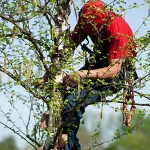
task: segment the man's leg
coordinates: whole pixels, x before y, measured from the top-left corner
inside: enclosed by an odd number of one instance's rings
[[[77,150],[81,150],[80,144],[79,144],[77,139],[76,137],[78,130],[80,122],[80,120],[83,116],[84,111],[85,113],[86,104],[90,103],[94,103],[97,100],[101,98],[103,99],[105,95],[103,93],[100,97],[99,94],[99,92],[105,92],[109,90],[109,87],[107,87],[103,88],[105,89],[101,88],[98,90],[92,90],[91,92],[87,93],[86,90],[81,91],[80,96],[80,98],[76,98],[78,97],[78,92],[77,90],[74,94],[70,95],[67,97],[68,103],[66,104],[64,112],[73,109],[76,105],[78,102],[78,105],[83,104],[83,106],[79,107],[77,107],[73,113],[72,112],[67,113],[62,116],[63,122],[69,122],[67,126],[64,127],[64,131],[63,132],[68,134],[68,143],[64,148],[64,150],[72,150],[76,149]]]
[[[72,150],[81,150],[81,145],[79,143],[79,139],[76,137],[73,148]]]
[[[73,114],[71,112],[69,113],[64,114],[62,117],[63,117],[63,121],[65,122],[69,120],[70,124],[69,122],[68,126],[64,127],[64,132],[68,134],[68,143],[64,148],[64,150],[81,150],[81,147],[76,136],[77,134],[80,122],[81,117],[82,119],[83,114],[85,111],[86,106],[97,101],[97,100],[102,99],[105,97],[105,93],[107,93],[107,91],[116,89],[115,92],[115,93],[119,91],[121,88],[120,84],[116,85],[118,86],[113,87],[113,89],[108,85],[109,86],[99,86],[94,90],[90,92],[86,92],[86,90],[83,90],[80,94],[80,104],[82,104],[84,105],[80,107],[76,107],[79,108],[75,110]],[[67,98],[68,102],[68,106],[67,104],[65,108],[67,110],[73,109],[74,107],[79,101],[77,97],[78,97],[78,91],[76,91],[75,94],[70,95],[69,94]],[[124,80],[124,72],[122,69],[119,73],[119,74],[113,81],[116,83],[118,83]],[[68,129],[72,130],[71,131],[70,133]],[[104,94],[102,94],[100,95],[99,92]],[[71,120],[68,119],[70,118]],[[71,118],[70,116],[71,114]]]

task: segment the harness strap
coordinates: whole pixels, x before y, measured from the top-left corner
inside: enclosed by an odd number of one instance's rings
[[[81,48],[82,48],[83,52],[88,52],[90,54],[95,53],[87,47],[86,44],[83,44]]]

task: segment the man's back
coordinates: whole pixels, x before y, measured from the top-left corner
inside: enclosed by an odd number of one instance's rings
[[[133,39],[133,34],[131,29],[127,22],[120,16],[119,16],[112,12],[109,12],[108,17],[109,18],[104,27],[97,33],[93,35],[89,35],[85,33],[80,30],[79,24],[77,24],[71,36],[71,39],[77,43],[81,43],[87,36],[89,36],[94,44],[94,48],[101,51],[105,51],[105,53],[108,53],[108,57],[111,59],[115,59],[129,57],[132,55],[135,55],[134,49],[135,51],[135,45]]]

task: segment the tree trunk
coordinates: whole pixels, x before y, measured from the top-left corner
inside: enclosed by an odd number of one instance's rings
[[[70,25],[68,19],[68,17],[70,13],[70,8],[68,4],[64,3],[60,4],[56,3],[58,4],[57,11],[56,20],[57,20],[55,28],[56,29],[55,31],[58,36],[54,39],[55,45],[55,50],[54,54],[51,58],[53,65],[51,68],[57,68],[55,71],[50,69],[51,76],[52,78],[55,77],[54,85],[52,90],[51,93],[51,101],[53,101],[55,106],[57,106],[59,115],[56,118],[56,115],[54,115],[54,110],[51,108],[49,108],[49,119],[48,126],[50,133],[48,138],[46,139],[44,147],[44,150],[59,150],[62,148],[59,148],[60,146],[58,142],[58,137],[56,134],[61,123],[61,113],[63,97],[63,94],[60,90],[59,92],[57,91],[57,94],[53,95],[53,93],[56,93],[56,91],[57,87],[55,87],[55,83],[62,83],[63,76],[64,72],[62,69],[56,67],[56,66],[60,66],[62,59],[60,58],[65,56],[63,56],[63,52],[65,45],[63,40],[64,40],[65,35],[69,30]],[[61,103],[60,101],[61,99]]]

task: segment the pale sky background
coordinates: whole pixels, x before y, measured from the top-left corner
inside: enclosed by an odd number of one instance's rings
[[[148,14],[148,5],[144,5],[142,6],[139,7],[141,8],[129,10],[126,12],[126,16],[125,18],[131,27],[134,33],[137,30],[143,21],[143,18],[147,16]],[[4,128],[4,126],[0,124],[0,140],[2,140],[4,136],[13,135],[17,140],[17,142],[20,148],[24,146],[26,143],[19,137],[11,131],[8,129]],[[1,108],[6,112],[8,112],[9,108],[11,108],[7,98],[2,94],[4,93],[0,93],[1,101],[0,108]],[[16,104],[15,104],[22,116],[26,116],[29,114],[29,110],[25,108],[26,107],[22,105],[20,101],[17,101]],[[137,36],[139,37],[146,34],[145,33],[149,30],[150,30],[150,18],[147,22],[147,26],[142,26],[139,31]],[[76,23],[76,20],[73,9],[69,19],[71,23],[71,29],[73,29]],[[19,121],[18,117],[16,113],[14,113],[12,117],[15,121],[17,125],[18,125],[22,128],[24,128],[20,121]],[[106,116],[111,113],[111,114],[113,113],[115,114],[110,108],[106,107],[104,107],[104,116]],[[89,106],[86,111],[86,112],[91,111],[91,110],[99,113],[101,111],[94,108],[92,107],[94,106]],[[128,0],[125,2],[130,3],[126,5],[128,5],[134,2],[141,3],[141,0]],[[6,122],[2,114],[0,112],[0,120]],[[110,3],[112,0],[106,0],[104,2]],[[75,3],[78,4],[81,2],[76,0],[75,1]],[[20,91],[20,87],[18,85],[17,90]],[[147,88],[144,90],[148,92],[150,90]],[[150,103],[147,101],[141,102],[144,103]],[[137,99],[138,102],[142,101],[140,100],[142,99]],[[147,87],[150,87],[150,84],[148,83]],[[138,72],[139,75],[143,74],[140,72]],[[106,118],[107,120],[107,117],[103,117]],[[24,121],[27,122],[27,120]],[[89,128],[91,127],[90,125]]]

